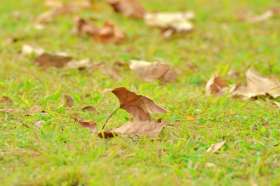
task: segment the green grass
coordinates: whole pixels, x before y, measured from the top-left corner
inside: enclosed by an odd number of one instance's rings
[[[97,10],[80,12],[81,16],[98,18],[98,24],[109,19],[118,25],[129,36],[127,41],[119,45],[97,43],[89,38],[73,35],[71,31],[73,27],[73,16],[67,15],[58,17],[42,31],[33,29],[33,21],[45,8],[41,0],[2,0],[0,8],[0,96],[9,96],[14,102],[12,108],[17,108],[19,112],[8,114],[0,113],[0,175],[1,185],[72,185],[201,185],[252,185],[256,183],[260,185],[280,185],[280,134],[279,111],[269,100],[243,101],[226,95],[221,97],[206,97],[204,91],[205,83],[214,72],[226,74],[229,69],[237,70],[243,74],[250,65],[265,75],[274,75],[280,77],[280,21],[277,17],[258,24],[251,24],[237,20],[239,12],[259,14],[272,7],[280,6],[279,0],[238,0],[234,1],[222,0],[140,0],[148,11],[172,11],[193,10],[196,14],[194,32],[167,40],[162,38],[158,30],[145,26],[142,21],[127,18],[115,13],[103,2],[99,2]],[[167,114],[154,116],[161,117],[169,123],[158,140],[122,138],[118,137],[108,140],[100,139],[75,123],[71,117],[75,112],[85,119],[95,120],[100,128],[107,116],[119,105],[117,99],[111,94],[103,91],[120,86],[124,86],[140,94],[148,96],[169,110]],[[33,64],[34,56],[22,56],[20,52],[22,44],[30,44],[44,48],[50,52],[65,51],[78,59],[89,58],[93,61],[111,64],[116,61],[128,62],[130,59],[159,60],[165,61],[182,71],[177,82],[167,85],[143,82],[130,72],[123,71],[121,81],[115,81],[97,71],[92,73],[73,70],[51,69],[44,71]],[[130,115],[120,110],[110,121],[108,128],[118,126],[127,121]],[[216,154],[206,153],[208,146],[226,139],[226,145]],[[36,114],[32,116],[25,116],[24,112],[34,105],[40,105],[48,114]],[[72,95],[76,104],[70,109],[63,108],[63,94]],[[82,112],[81,107],[92,104],[99,111],[95,114]],[[34,122],[42,120],[46,123],[39,129],[34,126]],[[7,44],[7,39],[13,37],[19,38],[19,42]],[[188,69],[188,64],[194,64],[198,67],[195,72]],[[243,82],[244,77],[229,80],[233,83]],[[12,15],[16,10],[20,13],[19,19]],[[188,121],[187,116],[195,116],[195,121]]]

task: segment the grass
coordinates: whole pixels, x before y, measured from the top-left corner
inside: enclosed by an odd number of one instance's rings
[[[195,31],[189,34],[168,39],[163,39],[158,30],[147,27],[142,21],[134,20],[114,13],[102,0],[93,11],[83,11],[78,15],[98,18],[98,24],[109,19],[118,25],[128,35],[128,41],[119,45],[97,43],[86,37],[79,37],[71,33],[73,26],[73,16],[67,15],[58,17],[43,30],[39,31],[33,28],[34,18],[46,9],[40,0],[2,0],[0,9],[0,96],[9,96],[14,102],[13,107],[20,111],[10,114],[0,113],[0,172],[1,185],[106,185],[273,185],[280,185],[279,111],[269,100],[243,101],[226,95],[221,97],[206,97],[204,91],[205,83],[213,73],[218,72],[225,75],[231,68],[243,74],[250,65],[265,75],[276,75],[279,79],[280,67],[280,26],[279,17],[257,24],[251,24],[237,20],[238,13],[246,13],[259,14],[272,7],[280,6],[278,0],[238,0],[234,1],[220,0],[207,1],[203,0],[140,0],[148,11],[172,11],[193,10],[196,14]],[[158,140],[117,138],[105,140],[92,135],[89,130],[80,127],[71,118],[72,113],[78,113],[82,118],[96,121],[99,128],[107,117],[118,105],[117,99],[105,90],[120,86],[124,86],[140,94],[148,96],[169,110],[167,114],[154,117],[161,117],[169,123]],[[183,72],[179,77],[177,82],[163,86],[156,82],[151,83],[143,82],[130,72],[122,72],[122,81],[116,81],[98,72],[80,72],[73,70],[51,69],[44,71],[33,64],[34,56],[22,56],[20,52],[22,44],[30,44],[44,48],[50,52],[65,51],[78,59],[89,58],[93,61],[111,64],[116,61],[127,62],[131,59],[158,60],[166,61]],[[111,119],[108,127],[115,127],[127,121],[129,117],[126,112],[120,111]],[[226,139],[226,144],[218,153],[212,154],[205,152],[209,146]],[[39,113],[28,117],[23,114],[34,105],[40,105],[48,114]],[[66,109],[63,105],[63,94],[71,95],[76,103],[72,109]],[[99,111],[95,114],[82,112],[81,107],[92,104]],[[33,125],[38,119],[45,122],[42,128],[38,129]],[[243,82],[244,77],[228,80],[233,83]],[[7,44],[7,38],[18,38],[18,42]],[[197,65],[197,70],[193,71],[188,68],[188,64]],[[19,17],[14,17],[15,11],[20,13]],[[193,122],[189,118],[194,116]]]

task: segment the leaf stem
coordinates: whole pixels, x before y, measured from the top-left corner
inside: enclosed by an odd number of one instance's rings
[[[115,109],[107,118],[105,122],[102,127],[102,131],[104,129],[108,122],[112,117],[119,109],[121,107],[119,107]]]

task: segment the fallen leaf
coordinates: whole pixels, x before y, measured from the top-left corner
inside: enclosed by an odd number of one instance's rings
[[[207,83],[205,89],[207,95],[219,95],[223,94],[224,90],[227,85],[226,81],[221,78],[220,76],[216,75],[214,75]]]
[[[189,21],[194,18],[194,13],[190,12],[175,12],[173,13],[149,13],[145,14],[145,23],[150,26],[159,28],[162,30],[165,37],[169,37],[175,33],[182,33],[189,32],[193,30],[193,24]]]
[[[92,132],[94,133],[97,132],[96,123],[92,121],[87,121],[75,118],[75,121],[79,123],[80,125],[81,126],[88,129]]]
[[[64,95],[64,106],[67,107],[73,107],[74,103],[74,101],[72,97],[68,95]]]
[[[14,104],[13,103],[12,99],[7,96],[4,96],[0,97],[0,104],[10,105]]]
[[[221,149],[222,147],[226,142],[227,141],[223,141],[215,144],[212,144],[207,150],[207,152],[212,153],[214,153]]]
[[[119,29],[112,23],[108,21],[104,23],[103,27],[99,28],[92,24],[88,21],[82,18],[77,18],[76,21],[76,32],[80,34],[85,34],[90,36],[97,41],[104,43],[112,42],[113,43],[118,43],[124,40],[125,36],[123,32]]]
[[[45,53],[43,53],[36,58],[34,63],[38,65],[43,68],[47,68],[51,67],[62,68],[66,66],[72,59],[72,57],[61,55]]]
[[[73,69],[77,69],[81,71],[84,70],[91,69],[93,66],[91,62],[90,63],[90,59],[85,59],[77,61],[73,60],[68,63],[67,62],[66,68]]]
[[[86,106],[82,108],[82,111],[87,112],[91,112],[96,113],[97,111],[95,107],[91,106]]]
[[[255,16],[248,18],[248,22],[253,23],[262,22],[267,20],[271,18],[272,16],[273,18],[273,12],[272,10],[268,10],[266,11],[262,14],[257,16]]]
[[[35,127],[39,128],[43,127],[42,126],[45,122],[41,120],[40,120],[38,121],[37,121],[34,123]]]
[[[141,19],[143,18],[145,14],[145,10],[140,3],[136,0],[107,0],[107,1],[111,6],[115,12],[121,13],[126,16],[129,17],[137,18]]]
[[[3,108],[5,109],[0,109],[0,114],[1,112],[4,113],[13,113],[17,111],[17,110],[10,108]]]
[[[70,1],[66,3],[61,3],[63,2],[59,1],[49,0],[51,1],[46,1],[46,4],[50,9],[45,12],[44,12],[37,17],[35,21],[35,25],[38,25],[43,26],[48,23],[52,22],[54,18],[64,14],[66,14],[77,13],[75,12],[82,10],[80,9],[90,8],[91,6],[91,2],[87,0],[80,1],[74,0],[76,1]]]
[[[137,137],[146,136],[152,138],[154,138],[158,136],[163,128],[166,124],[163,122],[157,123],[159,122],[149,121],[132,121],[134,122],[129,122],[126,124],[125,124],[118,128],[114,129],[110,131],[106,131],[105,134],[108,134],[103,137],[100,133],[99,137],[107,138],[117,136],[115,135],[120,135],[133,137]]]
[[[135,122],[130,122],[118,128],[112,130],[112,132],[116,133],[120,135],[137,136],[147,136],[152,138],[157,137],[160,133],[162,129],[166,124],[163,122],[159,123],[152,121],[133,121]]]
[[[103,72],[103,74],[110,76],[112,79],[117,80],[118,80],[118,81],[122,79],[122,78],[119,73],[119,72],[116,68],[109,66],[105,65],[101,65],[100,67],[102,72]]]
[[[26,44],[22,46],[21,53],[24,55],[33,55],[31,54],[42,55],[44,53],[44,49],[38,47],[34,47],[30,45]]]
[[[136,73],[139,77],[146,81],[150,81],[159,80],[164,83],[175,81],[177,77],[177,72],[171,68],[168,64],[158,62],[152,63],[146,62],[148,61],[131,60],[130,66],[129,66],[132,71]]]
[[[36,105],[33,106],[29,109],[25,115],[26,116],[31,116],[37,113],[46,113],[46,111],[45,111],[40,107],[42,106]]]
[[[145,121],[151,119],[150,114],[153,113],[164,113],[167,111],[157,105],[150,99],[144,96],[135,94],[135,93],[130,91],[123,87],[122,87],[112,90],[112,92],[119,100],[120,104],[120,108],[124,109],[125,110],[132,115],[135,120]]]
[[[280,83],[277,79],[267,78],[262,76],[258,73],[255,71],[251,69],[249,69],[246,73],[247,85],[245,86],[237,86],[233,89],[232,94],[233,96],[238,97],[253,98],[261,96],[266,96],[268,95],[272,97],[272,98],[276,98],[280,96]]]

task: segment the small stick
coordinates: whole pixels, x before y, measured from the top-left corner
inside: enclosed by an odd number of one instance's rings
[[[108,122],[112,117],[119,109],[121,107],[119,107],[113,111],[108,117],[103,125],[102,130],[103,130]]]

